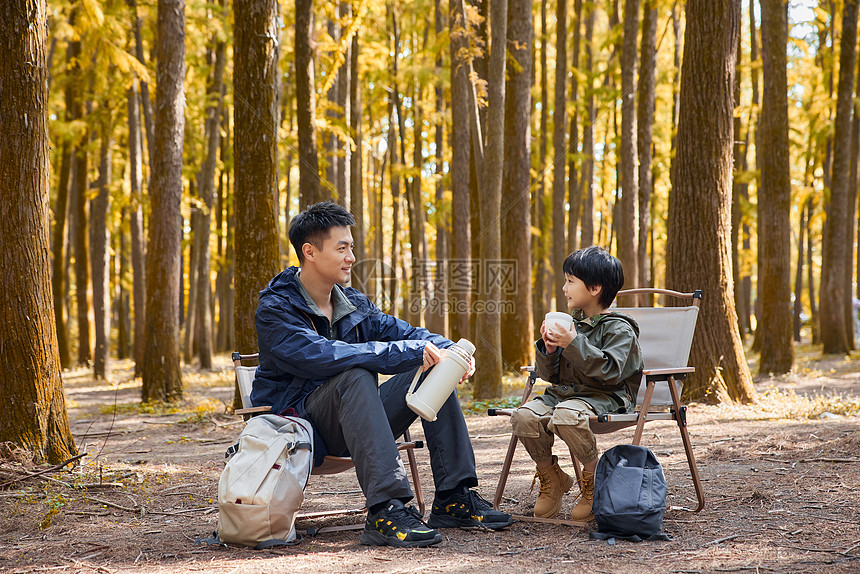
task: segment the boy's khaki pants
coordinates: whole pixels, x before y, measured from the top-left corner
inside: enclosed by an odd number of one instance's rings
[[[511,417],[513,432],[521,441],[531,457],[535,462],[551,458],[554,435],[559,436],[567,445],[572,456],[576,457],[580,463],[589,463],[598,457],[595,437],[589,426],[589,417],[596,414],[595,410],[585,401],[578,399],[570,399],[558,402],[554,405],[548,404],[556,402],[552,396],[544,395],[540,398],[534,399],[518,408]]]

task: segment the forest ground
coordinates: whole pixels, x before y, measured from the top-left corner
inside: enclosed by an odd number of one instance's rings
[[[609,544],[588,538],[588,528],[521,522],[499,532],[443,530],[443,542],[434,548],[412,550],[361,546],[356,530],[306,536],[299,546],[261,551],[194,544],[197,537],[210,535],[217,527],[217,485],[226,447],[235,441],[242,423],[226,410],[232,396],[232,373],[228,357],[219,355],[212,373],[190,367],[184,370],[185,402],[173,409],[148,409],[140,406],[140,380],[134,380],[130,362],[115,362],[108,381],[94,381],[89,368],[64,372],[69,421],[80,452],[88,453],[77,467],[3,485],[38,469],[19,453],[3,450],[0,457],[0,572],[115,572],[168,573],[203,571],[230,574],[268,572],[581,572],[819,572],[859,572],[860,564],[860,358],[822,357],[808,347],[799,347],[797,366],[790,375],[757,379],[760,402],[752,407],[690,405],[689,425],[707,502],[702,513],[667,510],[664,526],[673,541]],[[670,506],[691,506],[696,501],[680,439],[674,424],[660,422],[647,425],[643,443],[657,454],[668,480]],[[467,419],[475,450],[482,495],[491,499],[509,438],[508,420],[469,412]],[[329,477],[313,477],[308,485],[304,510],[315,511],[330,505],[359,506],[364,504],[352,471]],[[516,455],[503,506],[510,513],[529,514],[536,494],[529,491],[534,468],[521,448]],[[425,495],[432,502],[432,481],[426,452],[417,451]],[[621,432],[599,438],[600,449],[630,440],[631,433]],[[304,522],[300,527],[356,523],[362,516]],[[511,396],[520,395],[521,381],[511,376],[505,387]],[[573,493],[566,496],[560,517],[566,516],[574,503]],[[568,454],[556,448],[565,469],[572,474]],[[421,438],[420,425],[413,425],[414,438]]]

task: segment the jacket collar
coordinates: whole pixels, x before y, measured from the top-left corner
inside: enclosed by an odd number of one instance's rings
[[[271,280],[266,288],[261,293],[261,300],[263,295],[272,295],[284,301],[299,311],[303,311],[315,315],[322,315],[318,308],[313,302],[309,295],[305,296],[302,292],[304,288],[298,278],[300,268],[292,266],[285,269]],[[364,294],[353,288],[336,285],[333,294],[333,304],[337,303],[335,297],[342,301],[345,314],[340,314],[336,309],[332,316],[335,321],[342,320],[341,328],[344,332],[351,329],[365,319],[371,312],[373,306]]]
[[[340,285],[335,284],[332,290],[331,296],[332,300],[332,315],[331,324],[333,325],[338,321],[358,309],[347,297]],[[295,276],[298,289],[310,310],[315,314],[322,317],[327,318],[314,301],[304,286],[301,281],[299,268]]]

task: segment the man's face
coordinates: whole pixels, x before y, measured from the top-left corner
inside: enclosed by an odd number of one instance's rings
[[[352,264],[356,261],[353,252],[354,241],[349,227],[334,227],[329,230],[329,235],[324,241],[320,249],[310,244],[305,244],[306,248],[310,245],[310,252],[306,252],[306,259],[312,262],[321,277],[333,283],[344,283],[349,282]]]

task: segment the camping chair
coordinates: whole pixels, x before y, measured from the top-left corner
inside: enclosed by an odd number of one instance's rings
[[[251,406],[250,398],[256,367],[243,365],[243,361],[257,362],[259,358],[259,353],[243,355],[235,351],[232,355],[233,363],[243,408],[235,410],[235,414],[241,415],[247,418],[259,414],[272,412],[271,406]],[[398,443],[398,450],[406,452],[407,458],[412,476],[412,482],[419,511],[423,517],[425,510],[425,503],[416,460],[414,452],[414,448],[423,448],[423,441],[412,441],[408,429],[403,435],[404,442]],[[315,475],[326,475],[337,474],[354,468],[354,463],[350,457],[344,457],[325,455],[321,463],[316,462],[310,474]],[[297,519],[313,519],[346,514],[360,514],[366,512],[366,507],[358,508],[324,511],[298,514]],[[352,525],[325,527],[316,530],[314,533],[363,528],[364,523]]]
[[[704,508],[705,500],[687,428],[686,408],[680,401],[682,383],[687,374],[694,372],[694,368],[687,365],[702,296],[702,292],[684,293],[660,289],[632,289],[618,292],[617,297],[659,294],[691,302],[687,307],[620,307],[611,310],[627,314],[636,320],[640,328],[639,341],[645,364],[645,369],[637,398],[635,412],[627,414],[605,414],[591,416],[590,427],[595,434],[607,434],[635,425],[632,444],[639,446],[645,423],[657,420],[675,420],[681,436],[698,502],[697,507],[691,512],[699,512]],[[494,498],[494,507],[499,507],[510,470],[518,439],[514,434],[511,438]],[[520,404],[528,401],[537,378],[533,367],[523,367],[530,375]],[[511,415],[514,409],[489,409],[488,415]],[[574,462],[577,478],[581,478],[578,460]]]

